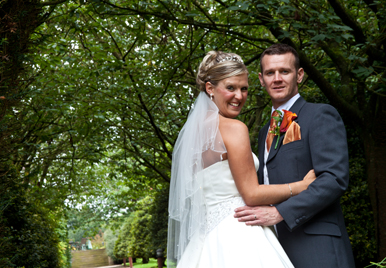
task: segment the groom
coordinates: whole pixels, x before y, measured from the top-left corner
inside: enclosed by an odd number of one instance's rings
[[[348,187],[349,177],[348,154],[346,134],[343,122],[337,111],[331,105],[307,103],[298,93],[298,84],[303,80],[304,70],[300,67],[298,53],[290,46],[283,44],[274,44],[263,52],[260,59],[261,66],[260,81],[267,91],[271,98],[273,107],[271,111],[284,109],[296,113],[297,117],[294,121],[293,129],[273,138],[272,146],[266,142],[269,127],[269,123],[262,128],[259,134],[259,159],[260,163],[258,174],[260,184],[283,184],[302,180],[309,170],[314,169],[317,177],[307,190],[279,204],[272,206],[243,207],[236,209],[235,217],[249,225],[276,226],[279,241],[296,268],[333,268],[337,267],[348,268],[355,267],[353,256],[340,205],[340,198]],[[289,196],[292,194],[289,187]],[[279,137],[277,148],[276,143]]]

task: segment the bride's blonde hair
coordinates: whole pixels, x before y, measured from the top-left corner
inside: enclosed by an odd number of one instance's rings
[[[200,91],[206,92],[206,82],[209,82],[215,86],[217,86],[218,82],[226,78],[243,74],[249,74],[247,69],[242,60],[240,56],[234,53],[228,53],[220,51],[209,51],[206,55],[199,66],[196,81],[198,87]]]

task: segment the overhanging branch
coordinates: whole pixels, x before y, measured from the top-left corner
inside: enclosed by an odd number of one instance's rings
[[[352,19],[350,15],[344,8],[337,0],[328,0],[328,1],[333,8],[335,12],[340,18],[344,24],[353,29],[353,34],[357,42],[358,43],[363,44],[366,42],[366,38],[361,27],[359,25],[354,19]]]
[[[143,109],[144,109],[148,116],[150,120],[150,122],[155,132],[161,143],[165,153],[167,154],[170,159],[172,159],[172,155],[168,149],[165,143],[164,135],[162,133],[161,129],[155,124],[154,119],[152,115],[143,101],[141,94],[138,94],[138,97],[141,103]]]
[[[52,6],[56,5],[61,4],[68,1],[69,0],[60,0],[56,1],[44,2],[37,5],[41,6]]]

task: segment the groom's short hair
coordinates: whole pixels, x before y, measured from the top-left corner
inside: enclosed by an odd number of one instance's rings
[[[262,60],[265,55],[282,55],[287,53],[291,53],[294,55],[295,59],[295,67],[296,71],[299,70],[300,66],[300,63],[299,56],[296,50],[292,47],[286,44],[282,44],[278,43],[280,44],[275,44],[264,50],[260,57],[261,74],[263,71]]]

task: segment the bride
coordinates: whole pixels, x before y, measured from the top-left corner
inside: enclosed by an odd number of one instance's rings
[[[253,206],[279,203],[305,190],[316,177],[312,169],[301,182],[278,185],[259,185],[256,172],[258,168],[258,160],[251,150],[247,126],[234,118],[239,115],[248,95],[248,71],[241,58],[237,54],[211,51],[204,58],[199,67],[196,81],[201,92],[196,100],[187,120],[178,137],[173,153],[171,180],[170,186],[167,267],[192,268],[276,267],[293,267],[271,228],[258,226],[247,226],[233,217],[235,208],[246,205]]]

